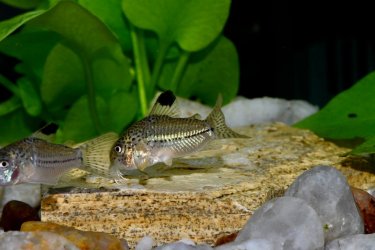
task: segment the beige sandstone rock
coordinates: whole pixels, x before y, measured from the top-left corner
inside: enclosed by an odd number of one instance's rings
[[[250,136],[250,139],[233,139],[217,140],[210,144],[205,150],[185,158],[174,161],[172,168],[168,169],[160,165],[147,170],[153,178],[145,179],[140,176],[131,176],[120,184],[101,183],[102,188],[93,188],[96,184],[74,183],[81,188],[61,188],[49,189],[42,200],[41,214],[42,220],[75,227],[82,230],[107,232],[127,240],[133,248],[138,240],[146,235],[153,237],[158,244],[175,241],[184,238],[189,238],[198,243],[212,244],[222,236],[238,231],[261,204],[272,197],[282,195],[284,190],[304,171],[318,165],[332,165],[339,169],[348,179],[349,183],[355,187],[364,189],[375,187],[375,175],[365,160],[345,156],[349,150],[335,145],[320,138],[306,130],[297,129],[279,123],[253,126],[236,130]]]

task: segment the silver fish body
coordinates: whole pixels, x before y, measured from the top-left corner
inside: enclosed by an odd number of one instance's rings
[[[175,98],[172,99],[173,103],[169,103],[165,104],[163,100],[163,93],[159,97],[154,107],[149,116],[135,123],[127,129],[121,138],[117,141],[112,150],[111,155],[113,170],[121,173],[121,170],[129,170],[138,169],[142,171],[147,167],[157,163],[162,162],[170,166],[173,158],[184,156],[197,151],[204,147],[210,141],[216,138],[241,137],[246,137],[236,133],[228,128],[225,124],[225,119],[220,109],[221,99],[218,102],[211,114],[204,120],[196,119],[195,117],[185,118],[177,118],[173,111],[171,114],[168,109],[172,108]],[[171,96],[171,92],[165,94]]]
[[[0,185],[12,185],[22,183],[31,183],[56,184],[61,176],[74,168],[79,168],[89,172],[106,176],[110,164],[109,153],[113,144],[119,137],[113,133],[108,133],[88,141],[76,148],[70,147],[60,144],[54,144],[38,138],[30,137],[19,141],[0,149]]]
[[[83,162],[82,153],[79,148],[74,149],[63,145],[50,143],[41,139],[30,137],[0,149],[0,185],[5,185],[23,183],[55,183],[59,177],[65,172],[73,168],[82,166]]]

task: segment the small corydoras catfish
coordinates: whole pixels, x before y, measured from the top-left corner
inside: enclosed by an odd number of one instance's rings
[[[115,144],[111,152],[112,170],[113,175],[121,173],[121,170],[129,170],[138,169],[142,171],[147,167],[162,162],[171,167],[173,158],[184,156],[199,150],[210,141],[216,138],[247,138],[246,136],[238,134],[226,126],[224,116],[221,110],[222,99],[220,94],[213,110],[205,120],[196,119],[197,115],[187,118],[179,118],[179,114],[177,107],[176,98],[171,91],[166,91],[159,96],[149,115],[143,119],[135,123],[129,127]]]
[[[75,148],[59,144],[54,144],[42,139],[32,136],[9,145],[0,149],[0,186],[24,183],[56,184],[60,177],[72,169],[77,168],[100,175],[107,175],[108,169],[110,164],[109,153],[112,146],[119,137],[114,133],[108,133],[88,141]]]

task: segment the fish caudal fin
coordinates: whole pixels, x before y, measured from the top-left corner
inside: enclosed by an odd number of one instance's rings
[[[81,144],[79,147],[82,151],[84,167],[84,170],[106,177],[110,176],[110,168],[111,164],[110,157],[110,152],[114,144],[119,138],[116,133],[110,132],[88,141]]]
[[[219,93],[215,106],[212,111],[206,119],[206,120],[213,129],[214,134],[215,133],[216,137],[220,139],[227,138],[248,138],[247,136],[239,134],[230,129],[226,124],[224,115],[221,110],[222,101],[222,97]]]

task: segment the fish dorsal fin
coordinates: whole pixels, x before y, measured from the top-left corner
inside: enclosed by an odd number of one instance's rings
[[[57,129],[57,125],[53,123],[48,123],[33,133],[30,137],[44,140],[48,142],[53,142],[55,138],[55,133]]]
[[[160,94],[152,108],[150,114],[148,115],[164,115],[176,118],[180,117],[180,112],[177,106],[176,96],[174,95],[172,91],[168,90]]]

